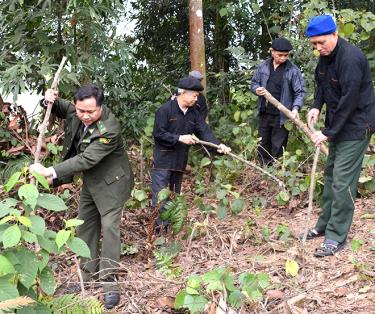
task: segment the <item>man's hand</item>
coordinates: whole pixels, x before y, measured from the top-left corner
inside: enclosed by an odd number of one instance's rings
[[[179,138],[179,142],[181,142],[187,145],[191,145],[196,143],[197,142],[193,139],[192,135],[186,134],[188,135],[180,135]]]
[[[263,87],[258,87],[257,89],[256,87],[256,91],[255,89],[257,95],[261,96],[265,95],[266,91],[267,90]]]
[[[309,125],[314,125],[317,121],[320,113],[319,109],[314,108],[312,109],[308,112],[307,118],[308,124]]]
[[[53,89],[47,89],[45,93],[45,96],[44,97],[47,102],[52,102],[52,103],[56,101],[58,98],[58,91]]]
[[[319,132],[314,133],[312,137],[312,141],[314,142],[315,146],[319,146],[320,144],[328,139],[328,137],[324,135],[321,131],[317,131]]]
[[[298,119],[299,121],[299,114],[297,109],[294,109],[291,111],[293,119]]]
[[[231,148],[223,144],[220,144],[218,149],[216,150],[220,153],[227,154],[231,152]]]
[[[31,164],[29,167],[29,169],[30,173],[35,172],[47,178],[49,178],[49,176],[52,180],[53,176],[53,172],[51,170],[51,168],[47,168],[42,165],[43,164],[37,163],[35,164]]]

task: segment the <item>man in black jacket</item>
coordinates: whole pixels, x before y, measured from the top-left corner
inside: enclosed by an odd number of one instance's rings
[[[266,89],[278,100],[291,111],[294,117],[298,117],[298,113],[302,107],[305,94],[304,81],[301,73],[297,66],[288,60],[289,52],[292,48],[291,42],[284,38],[276,38],[271,45],[271,57],[260,64],[256,70],[251,82],[251,91],[258,96],[259,124],[259,134],[261,137],[261,142],[258,151],[259,159],[262,165],[268,165],[273,163],[274,159],[281,156],[287,144],[289,131],[283,126],[287,118],[277,108],[267,102],[263,96]]]
[[[375,127],[375,98],[372,79],[369,64],[361,50],[339,37],[336,30],[336,24],[331,15],[322,15],[310,19],[306,32],[314,48],[319,52],[320,56],[315,75],[316,87],[314,104],[308,114],[308,121],[313,124],[317,121],[323,105],[326,104],[325,128],[314,135],[314,142],[317,146],[326,141],[329,141],[329,155],[325,165],[322,211],[315,227],[308,232],[308,240],[325,234],[325,240],[315,253],[316,258],[332,255],[344,247],[352,221],[358,180],[364,155]]]
[[[199,80],[191,76],[179,80],[178,86],[178,96],[170,100],[159,108],[156,113],[153,134],[155,142],[153,150],[153,158],[154,166],[152,172],[152,207],[156,206],[157,202],[157,195],[163,188],[168,187],[176,193],[180,193],[181,189],[182,179],[187,163],[189,147],[196,142],[192,136],[193,133],[200,139],[219,145],[218,153],[228,153],[231,149],[218,141],[214,136],[212,132],[200,113],[195,107],[199,92],[203,90],[203,87]],[[157,227],[166,226],[168,222],[163,221],[159,218],[157,221]]]

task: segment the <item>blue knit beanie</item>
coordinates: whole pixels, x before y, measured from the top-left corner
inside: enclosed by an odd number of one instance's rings
[[[330,15],[318,15],[320,16],[313,17],[309,20],[308,25],[306,31],[306,36],[310,37],[330,34],[335,32],[337,28],[334,20],[332,16]]]

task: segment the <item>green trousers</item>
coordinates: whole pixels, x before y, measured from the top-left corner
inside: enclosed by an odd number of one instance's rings
[[[80,197],[79,213],[78,218],[85,221],[78,229],[78,236],[87,243],[91,253],[91,259],[81,258],[81,268],[83,272],[84,281],[89,281],[95,279],[96,275],[103,284],[104,292],[119,291],[119,288],[116,282],[117,269],[119,268],[121,246],[120,231],[120,223],[122,208],[113,209],[109,211],[105,209],[98,209],[89,191],[83,186]],[[102,231],[102,244],[100,250],[100,239]],[[103,216],[101,212],[105,213]]]
[[[354,201],[356,197],[358,180],[360,175],[363,158],[369,144],[370,138],[362,140],[345,141],[329,144],[329,154],[326,163],[324,174],[324,185],[322,211],[316,224],[316,228],[321,231],[325,231],[325,238],[339,242],[342,242],[346,240],[352,222],[355,206]]]

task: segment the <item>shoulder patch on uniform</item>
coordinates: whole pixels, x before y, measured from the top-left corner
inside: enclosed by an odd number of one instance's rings
[[[100,134],[104,134],[107,130],[102,121],[98,121],[97,124],[98,129]]]
[[[102,137],[100,139],[99,137],[99,142],[105,144],[107,144],[111,142],[111,139]]]

